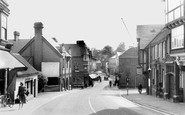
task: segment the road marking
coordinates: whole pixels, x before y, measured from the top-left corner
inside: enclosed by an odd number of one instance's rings
[[[88,98],[89,105],[91,109],[93,112],[93,113],[97,113],[96,112],[93,108],[90,101],[90,95]]]

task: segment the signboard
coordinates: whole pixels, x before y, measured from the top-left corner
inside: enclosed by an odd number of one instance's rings
[[[49,77],[59,77],[59,62],[42,62],[42,66],[41,70],[44,76]]]
[[[137,67],[137,73],[138,75],[142,75],[143,74],[142,67]]]

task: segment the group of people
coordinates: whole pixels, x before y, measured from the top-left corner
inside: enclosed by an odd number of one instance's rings
[[[28,90],[24,87],[22,82],[20,82],[20,85],[18,90],[17,97],[19,101],[19,109],[22,108],[24,103],[26,103],[27,99],[26,101],[26,96],[30,95],[29,94]]]

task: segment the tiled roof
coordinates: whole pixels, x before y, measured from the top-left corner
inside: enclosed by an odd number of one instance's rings
[[[68,51],[68,49],[72,48],[71,49],[71,54],[72,58],[74,56],[81,56],[82,55],[81,52],[81,48],[76,44],[64,44],[65,49]]]
[[[38,74],[38,71],[34,68],[32,68],[34,67],[30,65],[20,54],[14,53],[14,55],[13,53],[14,57],[18,60],[28,68],[26,71],[23,71],[19,72],[19,75],[29,75]]]
[[[32,39],[19,39],[17,41],[11,40],[7,40],[14,45],[12,47],[11,50],[13,53],[17,53]]]
[[[133,47],[127,50],[121,55],[120,54],[119,58],[138,58],[138,48],[137,47]]]
[[[164,25],[138,25],[137,28],[137,38],[140,38],[140,49],[144,49],[153,38],[163,29]]]

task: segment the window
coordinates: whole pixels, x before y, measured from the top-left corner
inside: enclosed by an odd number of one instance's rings
[[[165,50],[165,42],[163,42],[162,45],[162,50],[163,48],[162,53],[162,58],[165,58],[166,51]]]
[[[184,46],[184,25],[182,25],[176,28],[172,29],[171,40],[171,48],[174,49],[183,48]]]
[[[182,88],[183,88],[183,77],[185,74],[185,72],[181,71],[180,72],[179,87]]]
[[[155,45],[155,59],[159,58],[158,57],[158,45]]]
[[[162,55],[163,51],[161,50],[163,50],[162,45],[162,43],[159,44],[159,50],[158,48],[159,52],[158,50],[159,56],[159,58],[162,59]]]
[[[183,0],[166,0],[166,23],[170,22],[183,16],[184,16],[184,9]]]
[[[7,17],[6,16],[2,14],[1,17],[2,15],[1,24],[2,24],[1,31],[1,39],[6,40],[7,40]]]

